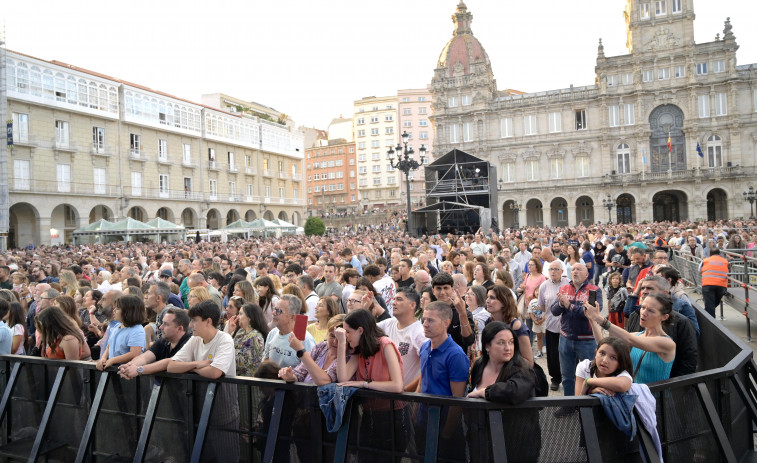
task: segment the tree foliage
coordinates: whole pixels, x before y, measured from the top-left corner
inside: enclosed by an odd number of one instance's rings
[[[307,236],[318,235],[324,235],[326,227],[322,219],[318,217],[312,216],[307,219],[304,226],[304,231]]]

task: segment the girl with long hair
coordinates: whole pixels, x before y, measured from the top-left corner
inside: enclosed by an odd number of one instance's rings
[[[279,297],[275,290],[275,287],[273,282],[269,276],[263,276],[265,277],[260,277],[255,280],[255,285],[258,295],[258,304],[263,311],[263,313],[269,327],[271,327],[273,318],[272,311],[278,302]]]
[[[40,350],[42,357],[48,358],[72,360],[79,360],[82,358],[83,346],[85,342],[80,330],[70,317],[65,314],[61,309],[55,306],[51,306],[36,315],[35,320],[35,326],[38,333],[40,333]]]
[[[254,371],[256,370],[263,360],[264,354],[265,340],[268,333],[268,328],[263,316],[261,308],[256,304],[243,304],[239,313],[229,321],[229,325],[232,330],[236,354],[236,367],[238,376],[253,376]]]
[[[59,277],[61,286],[65,295],[73,297],[76,293],[79,288],[79,284],[77,279],[73,271],[67,269],[61,271]]]
[[[630,347],[624,340],[609,336],[601,339],[598,343],[594,359],[585,359],[578,364],[576,370],[576,385],[583,385],[579,395],[588,395],[596,392],[609,395],[628,392],[633,382],[632,371],[632,361],[630,355]]]
[[[313,337],[317,344],[324,341],[328,338],[328,333],[329,320],[338,314],[339,314],[339,307],[337,302],[330,297],[319,298],[315,308],[315,316],[318,321],[307,326],[307,330]]]
[[[9,311],[3,319],[7,322],[7,326],[12,330],[12,344],[10,354],[23,355],[25,354],[26,335],[25,316],[23,306],[18,302],[11,302]]]
[[[488,291],[487,300],[487,310],[491,315],[491,320],[505,322],[516,334],[520,349],[521,354],[532,366],[534,361],[531,346],[530,332],[526,324],[518,318],[517,306],[510,290],[502,285],[496,285]]]

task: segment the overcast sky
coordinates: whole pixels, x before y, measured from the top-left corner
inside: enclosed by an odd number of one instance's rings
[[[7,48],[48,60],[59,60],[199,102],[201,94],[219,92],[271,106],[292,116],[297,124],[326,129],[332,117],[351,117],[353,101],[366,96],[393,95],[402,88],[421,88],[430,83],[439,54],[454,30],[451,18],[458,0],[351,0],[217,1],[133,0],[129,2],[77,0],[70,2],[29,0],[4,3],[0,16],[4,20]],[[598,39],[602,37],[606,56],[625,54],[624,0],[600,0],[584,1],[546,0],[534,2],[492,0],[467,0],[468,9],[473,13],[472,30],[490,56],[499,89],[511,88],[530,92],[593,84]],[[757,63],[757,2],[753,0],[696,0],[695,38],[698,43],[710,41],[723,30],[724,19],[730,15],[739,48],[738,64]]]

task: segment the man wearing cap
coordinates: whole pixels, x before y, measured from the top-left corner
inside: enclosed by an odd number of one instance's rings
[[[611,273],[616,271],[622,273],[623,269],[631,265],[630,260],[621,240],[615,240],[613,247],[609,252],[606,261],[606,266],[611,269]]]
[[[170,294],[168,300],[167,298],[167,303],[174,306],[178,308],[185,309],[185,306],[181,298],[177,295],[169,291]],[[173,274],[171,270],[165,269],[161,271],[159,278],[160,281],[167,284],[170,289],[170,285],[173,281]]]

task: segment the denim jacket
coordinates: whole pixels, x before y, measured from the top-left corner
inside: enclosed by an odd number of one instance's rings
[[[358,389],[354,387],[346,387],[340,386],[335,383],[330,383],[318,387],[318,393],[319,405],[325,417],[327,430],[329,432],[335,432],[340,429],[347,404],[349,400]]]

